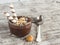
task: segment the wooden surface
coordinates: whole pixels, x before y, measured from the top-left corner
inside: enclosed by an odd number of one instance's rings
[[[4,11],[8,11],[9,13],[10,10],[8,6],[10,4],[6,4],[0,5],[0,45],[60,45],[60,8],[59,4],[60,6],[59,0],[54,0],[56,1],[52,0],[48,1],[49,0],[42,0],[40,3],[40,0],[38,1],[34,0],[36,1],[30,0],[26,1],[22,0],[24,1],[21,0],[21,2],[17,2],[12,4],[16,7],[15,8],[17,15],[20,15],[31,16],[35,17],[40,15],[40,14],[44,16],[44,24],[41,25],[41,30],[42,38],[42,42],[38,43],[34,40],[33,42],[27,42],[24,40],[24,36],[23,38],[18,38],[12,35],[10,35],[9,27],[8,26],[8,22],[6,18],[3,14]],[[34,39],[36,39],[36,35],[37,31],[36,28],[38,27],[34,24],[32,24],[32,26],[31,31],[29,35],[30,35],[30,34],[34,36]]]
[[[19,0],[0,0],[0,4],[11,3],[13,2],[17,2]]]

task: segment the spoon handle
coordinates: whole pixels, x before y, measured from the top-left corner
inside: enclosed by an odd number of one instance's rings
[[[41,42],[41,25],[38,25],[37,30],[37,36],[36,40],[37,42]]]

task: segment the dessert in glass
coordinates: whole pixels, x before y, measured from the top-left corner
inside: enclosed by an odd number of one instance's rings
[[[8,12],[4,12],[4,15],[7,16],[9,26],[11,34],[13,34],[19,37],[22,37],[26,35],[30,32],[32,23],[30,22],[32,22],[31,19],[31,18],[24,16],[17,16],[16,12],[15,11],[14,6],[11,4],[10,7],[9,5],[11,14]]]
[[[16,21],[15,22],[15,23],[11,20],[8,21],[9,26],[11,34],[13,34],[17,36],[18,37],[23,37],[27,35],[28,33],[29,35],[29,31],[30,33],[32,23],[30,22],[32,22],[31,19],[31,18],[24,16],[17,16],[18,20]],[[14,19],[14,16],[13,17]]]

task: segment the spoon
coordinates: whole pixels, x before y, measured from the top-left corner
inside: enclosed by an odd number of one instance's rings
[[[42,41],[41,36],[41,26],[43,23],[43,16],[41,15],[32,19],[34,20],[32,22],[36,24],[37,26],[37,36],[36,40],[37,42],[41,42]]]
[[[41,42],[42,41],[41,36],[41,26],[43,23],[43,18],[41,14],[38,18],[37,16],[37,24],[36,22],[37,26],[37,36],[36,40],[37,42]]]

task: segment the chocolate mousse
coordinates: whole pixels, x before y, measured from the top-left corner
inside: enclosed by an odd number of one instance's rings
[[[18,20],[15,21],[15,23],[11,20],[10,19],[8,23],[9,23],[10,32],[18,37],[22,37],[25,36],[30,32],[31,28],[31,18],[23,16],[17,16]],[[13,17],[14,17],[14,16],[13,15]]]

